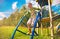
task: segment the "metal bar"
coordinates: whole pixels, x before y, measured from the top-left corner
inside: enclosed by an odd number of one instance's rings
[[[22,20],[26,17],[24,16],[30,13],[27,13],[29,12],[25,13],[25,15],[21,18],[16,27],[12,35],[11,39],[14,39],[14,34],[15,36],[16,31],[21,23],[22,23]]]
[[[38,36],[37,32],[35,30],[34,33]]]
[[[38,12],[35,20],[34,25],[32,32],[32,35],[30,39],[33,39],[34,35],[34,33],[38,20],[42,18],[41,17],[40,12]]]
[[[14,39],[14,34],[15,36],[16,31],[24,18],[24,16],[23,16],[17,25],[12,35],[11,39]]]
[[[25,23],[22,21],[23,24],[27,27],[26,23]]]
[[[17,31],[18,31],[26,35],[27,35],[27,34],[17,29]]]
[[[17,29],[17,31],[22,33],[22,34],[31,36],[32,35],[27,34],[24,32]],[[35,34],[34,36],[36,36]]]

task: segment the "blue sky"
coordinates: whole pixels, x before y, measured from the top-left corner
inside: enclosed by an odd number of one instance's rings
[[[16,8],[20,9],[22,6],[22,5],[26,4],[30,2],[33,4],[33,7],[38,7],[39,6],[38,3],[37,4],[35,0],[0,0],[0,20],[1,20],[5,17],[9,17],[10,15],[11,13],[12,15],[13,10],[14,12]],[[60,10],[55,10],[58,11],[59,11],[60,14]],[[57,2],[53,3],[54,4]],[[59,9],[60,9],[60,8],[56,8]],[[60,3],[60,2],[59,1],[59,3]],[[59,5],[59,7],[60,7],[60,6]]]
[[[16,2],[17,2],[16,6],[18,7],[16,8],[23,6],[21,5],[25,4],[25,0],[24,1],[22,0],[0,0],[0,12],[4,12],[4,11],[12,9],[12,4]]]
[[[13,14],[11,13],[14,12],[16,8],[20,9],[22,6],[23,5],[29,3],[31,1],[34,1],[32,0],[0,0],[0,19],[1,21],[4,17],[8,17],[7,18],[11,15],[9,14]],[[37,5],[32,5],[35,6]],[[34,4],[35,4],[36,3],[34,3]],[[33,3],[33,2],[32,2],[32,3]]]
[[[22,6],[22,5],[26,4],[26,0],[0,0],[0,19],[1,21],[4,17],[8,17],[17,7],[19,10]]]

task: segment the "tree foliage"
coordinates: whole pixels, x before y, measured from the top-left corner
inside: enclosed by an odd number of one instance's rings
[[[20,20],[22,16],[24,16],[25,13],[28,12],[25,6],[25,4],[20,10],[18,9],[14,10],[16,11],[14,12],[7,18],[6,17],[2,19],[4,20],[0,20],[0,27],[1,25],[8,26],[13,26],[11,25],[16,26],[19,21]],[[48,10],[44,9],[43,10],[42,14],[43,18],[45,17],[49,17],[49,13]],[[43,23],[44,26],[48,25],[49,27],[49,22],[47,23]],[[58,20],[59,23],[60,19],[57,19],[57,20],[52,23],[54,23]],[[53,14],[55,13],[51,14],[54,16],[58,14]],[[26,19],[24,22],[26,23]],[[28,15],[27,15],[28,17],[30,16]],[[36,9],[35,8],[35,10],[36,10]],[[45,24],[47,25],[44,25]]]

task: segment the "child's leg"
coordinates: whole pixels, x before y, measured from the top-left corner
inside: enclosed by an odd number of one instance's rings
[[[31,29],[30,24],[27,24],[28,28],[28,33],[31,33]]]
[[[31,22],[32,22],[31,18],[30,18],[27,23],[28,29],[28,34],[32,33],[31,32]]]

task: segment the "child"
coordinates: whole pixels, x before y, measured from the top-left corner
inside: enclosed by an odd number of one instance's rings
[[[28,29],[28,33],[26,34],[31,34],[31,26],[35,25],[34,24],[35,16],[35,11],[32,6],[32,3],[29,3],[28,6],[29,9],[30,7],[30,12],[31,16],[28,21],[27,23]]]

